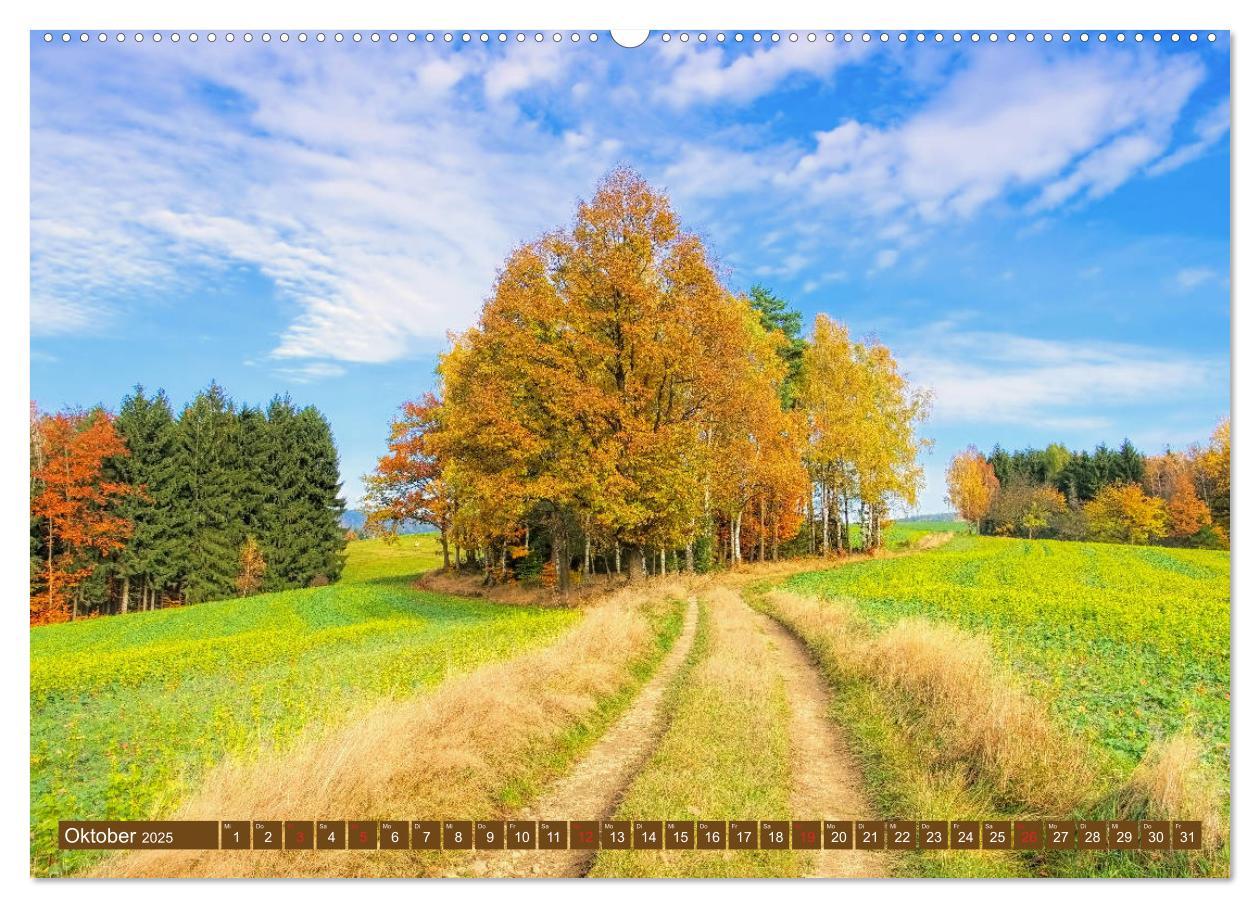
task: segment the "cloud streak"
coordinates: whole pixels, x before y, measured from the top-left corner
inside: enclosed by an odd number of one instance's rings
[[[900,357],[914,382],[934,389],[933,424],[946,425],[1003,424],[1037,425],[1060,430],[1102,429],[1110,425],[1105,414],[1109,408],[1193,399],[1228,385],[1228,361],[1192,356],[1173,350],[1092,340],[1051,340],[999,332],[960,329],[955,323],[941,322],[930,326],[898,346]]]

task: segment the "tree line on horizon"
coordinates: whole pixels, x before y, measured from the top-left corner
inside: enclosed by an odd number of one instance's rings
[[[31,566],[30,623],[56,623],[89,615],[118,614],[335,581],[342,570],[344,537],[337,452],[328,420],[314,406],[298,407],[286,396],[277,396],[265,407],[238,405],[214,382],[177,413],[162,390],[150,396],[138,385],[122,402],[116,416],[102,407],[47,413],[32,406],[30,424],[31,489],[30,540]]]
[[[487,583],[535,576],[566,591],[577,576],[695,570],[804,552],[825,553],[878,546],[896,502],[915,503],[922,479],[917,428],[927,414],[931,396],[909,384],[886,345],[851,337],[846,327],[820,314],[807,341],[800,314],[763,286],[739,295],[724,288],[710,253],[698,237],[682,230],[667,197],[629,169],[617,169],[603,179],[567,228],[553,231],[511,252],[474,327],[457,336],[438,366],[438,390],[406,403],[390,427],[387,452],[365,479],[367,530],[390,533],[406,521],[427,522],[439,530],[445,567],[481,570]]]
[[[1126,439],[1117,450],[1100,444],[1094,451],[1069,451],[1062,443],[1008,453],[998,444],[987,457],[972,446],[954,456],[947,473],[948,501],[981,534],[1210,548],[1228,548],[1230,536],[1230,422],[1227,417],[1216,426],[1206,446],[1193,444],[1184,451],[1168,449],[1158,455],[1144,455]]]

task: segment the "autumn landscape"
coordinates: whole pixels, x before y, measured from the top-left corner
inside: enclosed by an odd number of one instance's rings
[[[1231,467],[1228,33],[1186,41],[971,39],[861,41],[846,33],[710,33],[619,48],[600,35],[368,35],[368,40],[100,40],[31,35],[30,772],[29,875],[40,878],[752,878],[1218,878],[1231,876]],[[1198,822],[1196,848],[930,846],[935,822],[1084,824]],[[554,821],[658,822],[673,848],[611,826],[602,847],[428,848],[418,821]],[[254,848],[96,850],[58,847],[63,821],[214,820],[254,831]],[[728,822],[876,821],[880,847],[781,847],[767,826],[751,848]],[[261,847],[259,822],[368,823],[381,840]]]
[[[508,259],[478,321],[441,359],[438,390],[403,404],[364,494],[366,520],[359,531],[342,528],[336,448],[320,411],[278,397],[265,407],[238,405],[214,384],[176,413],[164,394],[135,389],[116,411],[32,412],[32,872],[39,875],[383,875],[842,876],[1213,875],[1228,867],[1229,681],[1229,423],[1199,446],[1146,456],[1132,446],[956,453],[946,476],[955,517],[894,521],[893,506],[917,507],[931,391],[908,383],[892,350],[820,315],[806,338],[799,314],[763,286],[735,295],[721,285],[702,241],[681,229],[666,197],[630,170],[615,170],[578,209],[572,226],[520,247]],[[450,852],[63,852],[54,846],[58,818],[322,817],[713,817],[1202,818],[1208,848],[1184,853],[583,852],[474,854]]]

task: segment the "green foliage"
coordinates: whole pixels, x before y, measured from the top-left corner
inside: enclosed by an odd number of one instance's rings
[[[1125,439],[1119,449],[1110,449],[1104,443],[1092,451],[1069,452],[1063,444],[1053,443],[1042,449],[1029,448],[1021,451],[1007,452],[998,444],[987,458],[1002,486],[1017,484],[1028,486],[1050,485],[1061,492],[1070,504],[1092,500],[1104,486],[1116,483],[1142,482],[1145,458],[1129,440]]]
[[[236,409],[222,387],[213,383],[185,408],[179,419],[177,449],[182,517],[187,538],[187,553],[183,566],[183,588],[187,601],[193,603],[229,597],[234,591],[238,552],[244,540],[240,472],[242,468]]]
[[[1132,767],[1153,741],[1188,726],[1208,744],[1210,761],[1227,779],[1229,766],[1230,560],[1228,553],[1110,545],[961,537],[942,548],[909,558],[874,560],[831,571],[798,575],[787,586],[803,592],[852,599],[873,627],[887,626],[906,616],[921,615],[987,633],[999,654],[1036,695],[1043,697],[1067,726],[1089,737],[1115,756],[1120,765]]]
[[[778,354],[787,367],[787,373],[780,387],[780,400],[785,409],[795,406],[799,395],[804,364],[805,340],[802,333],[802,316],[800,312],[791,308],[787,302],[762,285],[756,284],[749,290],[749,302],[754,311],[759,315],[762,327],[768,331],[782,333],[783,340],[778,349]]]
[[[118,509],[135,527],[126,547],[83,587],[86,594],[103,612],[126,611],[158,604],[159,596],[196,603],[233,595],[241,548],[248,535],[258,540],[267,566],[263,591],[294,589],[339,578],[345,560],[337,450],[326,418],[312,406],[298,410],[287,397],[274,399],[266,411],[249,405],[237,408],[221,386],[213,383],[189,403],[176,421],[163,391],[148,399],[140,385],[124,400],[116,423],[131,455],[113,459],[111,476],[137,489]]]
[[[116,576],[137,578],[138,586],[156,590],[164,589],[176,579],[180,564],[186,556],[186,539],[179,524],[181,507],[176,457],[177,430],[172,408],[164,392],[159,390],[152,398],[146,397],[142,386],[137,385],[132,394],[124,399],[114,426],[125,440],[130,456],[113,460],[112,469],[117,479],[131,486],[138,493],[124,498],[118,512],[132,523],[133,531],[124,548],[114,560],[112,571]]]
[[[418,572],[437,566],[434,536],[401,536],[394,546],[375,540],[351,543],[345,579],[337,585],[32,629],[31,639],[31,869],[41,875],[63,875],[85,866],[98,857],[92,852],[60,852],[54,847],[56,820],[71,816],[143,819],[175,803],[196,785],[206,770],[225,757],[284,747],[308,726],[335,723],[383,698],[402,697],[476,666],[552,640],[579,617],[574,611],[506,607],[416,591],[409,582]]]

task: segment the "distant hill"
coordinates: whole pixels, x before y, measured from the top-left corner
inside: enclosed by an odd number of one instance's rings
[[[348,509],[342,514],[341,524],[345,529],[353,530],[357,533],[361,533],[366,521],[365,514],[359,509]],[[408,521],[400,529],[401,533],[413,533],[429,531],[434,528],[424,522]]]
[[[941,513],[921,514],[917,514],[912,516],[897,518],[896,522],[925,522],[929,521],[944,522],[955,522],[960,520],[959,516],[954,512],[939,512]]]

